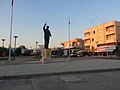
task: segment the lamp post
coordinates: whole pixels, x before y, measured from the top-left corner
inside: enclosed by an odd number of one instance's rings
[[[3,43],[3,49],[4,47],[4,43],[5,39],[2,39]]]
[[[36,57],[37,55],[37,46],[38,42],[36,42]]]
[[[4,43],[5,39],[2,39],[3,43],[3,47],[2,45],[3,49],[3,50],[2,54],[4,60],[5,51],[4,53]]]
[[[16,43],[16,38],[18,38],[18,36],[14,36],[15,40],[14,47],[14,61],[15,59],[15,55]]]

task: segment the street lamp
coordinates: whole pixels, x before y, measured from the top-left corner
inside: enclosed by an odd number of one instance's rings
[[[5,39],[2,39],[3,43],[3,47],[2,45],[3,49],[3,50],[2,54],[4,60],[5,51],[4,53],[4,43]]]
[[[36,42],[36,57],[37,55],[37,46],[38,42]]]
[[[5,39],[2,39],[3,43],[3,49],[4,47],[4,43]]]
[[[15,59],[15,55],[16,43],[16,38],[18,38],[18,36],[14,36],[15,40],[14,47],[14,61]]]

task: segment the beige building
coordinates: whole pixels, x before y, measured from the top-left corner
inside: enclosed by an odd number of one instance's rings
[[[84,43],[83,39],[77,38],[70,40],[70,48],[76,48],[83,49],[84,47]],[[68,49],[69,47],[69,41],[64,41],[66,42],[61,42],[61,46],[62,44],[64,49]]]
[[[99,25],[97,26],[92,27],[84,31],[84,41],[85,49],[87,49],[91,51],[100,52],[112,52],[116,47],[118,41],[119,44],[120,40],[120,22],[116,21],[110,21],[112,22],[107,22]]]

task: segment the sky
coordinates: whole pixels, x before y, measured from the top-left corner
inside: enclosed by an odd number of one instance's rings
[[[35,42],[38,42],[38,45],[44,45],[44,41],[43,34],[44,36],[43,29],[42,29],[45,22],[49,25],[52,36],[50,40],[50,47],[58,47],[63,46],[59,43],[69,40],[68,35],[68,20],[70,16],[70,37],[71,39],[78,38],[84,38],[84,30],[85,30],[91,27],[107,22],[115,20],[116,21],[120,21],[120,9],[119,11],[120,4],[120,0],[14,0],[14,10],[13,21],[12,38],[12,48],[14,45],[14,38],[13,36],[16,35],[18,36],[17,41],[17,47],[21,45],[25,45],[28,48],[35,48]],[[0,0],[0,39],[4,38],[5,40],[5,47],[9,47],[8,46],[10,42],[10,28],[11,8],[11,1],[13,0]],[[2,39],[0,42],[0,48],[2,45]]]

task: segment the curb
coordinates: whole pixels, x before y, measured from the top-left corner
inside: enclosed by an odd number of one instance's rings
[[[55,75],[61,75],[74,74],[85,74],[96,73],[107,72],[116,71],[120,71],[120,68],[113,68],[111,69],[103,69],[95,70],[91,70],[77,71],[70,71],[60,72],[46,73],[41,73],[33,74],[29,74],[15,75],[5,75],[1,77],[0,76],[0,80],[5,80],[8,79],[6,80],[11,79],[22,79],[31,78],[35,77],[33,78],[37,77],[41,77]]]

